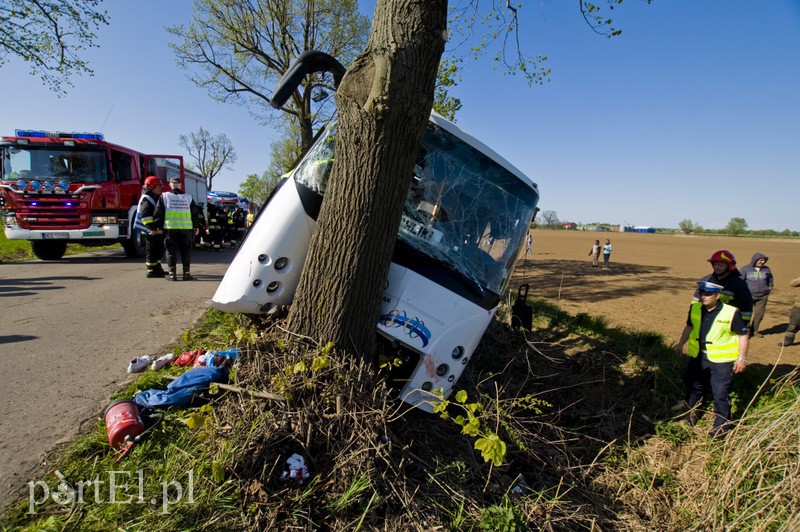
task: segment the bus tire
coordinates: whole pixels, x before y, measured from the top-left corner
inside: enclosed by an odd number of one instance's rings
[[[140,258],[145,256],[146,246],[146,239],[145,234],[139,231],[134,231],[131,237],[122,242],[122,246],[125,252],[126,258]]]
[[[33,240],[31,243],[33,254],[38,258],[42,260],[58,260],[62,259],[66,251],[67,243],[64,241],[55,241]]]

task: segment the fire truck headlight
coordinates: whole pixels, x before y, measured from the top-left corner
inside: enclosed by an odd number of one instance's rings
[[[62,180],[58,182],[58,187],[63,190],[66,191],[68,190],[69,186],[69,182],[66,180]]]
[[[43,183],[43,188],[47,191],[51,192],[55,189],[55,185],[52,181],[48,180]]]
[[[92,216],[92,224],[117,224],[117,216]]]
[[[42,187],[41,183],[37,180],[34,180],[30,182],[30,186],[34,191],[38,192]]]
[[[18,180],[16,184],[19,189],[21,190],[25,190],[27,187],[27,183],[23,180]]]
[[[5,226],[6,227],[10,227],[14,226],[14,228],[17,224],[16,221],[16,217],[14,212],[6,212],[3,217],[3,222]]]

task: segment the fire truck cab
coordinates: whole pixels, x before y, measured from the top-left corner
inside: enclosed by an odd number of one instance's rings
[[[175,155],[148,155],[107,142],[100,133],[54,132],[16,129],[15,136],[0,137],[0,210],[7,238],[31,241],[33,253],[42,260],[57,260],[63,258],[68,242],[89,245],[106,245],[121,242],[127,257],[141,257],[144,253],[143,235],[132,228],[144,178],[154,174],[166,185],[172,176],[180,176],[188,193],[192,193],[198,205],[205,203],[206,188],[204,178],[184,170],[183,157]]]

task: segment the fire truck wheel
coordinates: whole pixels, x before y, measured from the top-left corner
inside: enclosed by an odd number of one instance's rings
[[[144,234],[138,231],[136,231],[133,236],[122,242],[123,249],[127,258],[139,258],[144,257],[146,249],[146,238]]]
[[[42,260],[57,260],[62,259],[66,251],[67,243],[63,241],[40,241],[31,241],[32,249],[33,252],[36,257]]]

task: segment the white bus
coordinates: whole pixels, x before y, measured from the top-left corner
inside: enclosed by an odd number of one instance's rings
[[[400,399],[431,412],[434,391],[441,389],[448,398],[500,304],[540,198],[537,185],[494,151],[438,114],[432,114],[425,134],[397,235],[395,249],[381,303],[381,316],[376,326],[379,337],[389,342],[404,364],[392,376],[400,382]],[[308,151],[263,208],[212,299],[212,306],[223,311],[251,314],[265,313],[291,303],[304,263],[334,157],[335,121]]]

